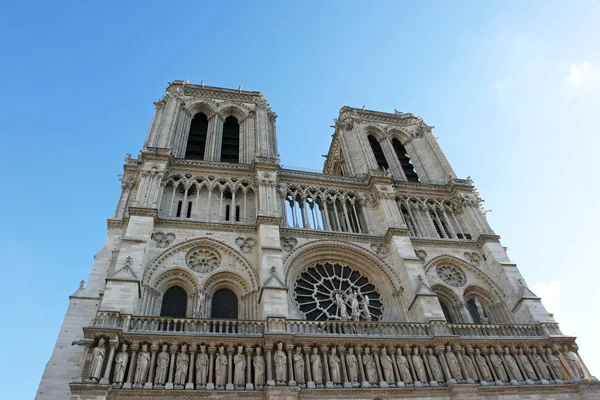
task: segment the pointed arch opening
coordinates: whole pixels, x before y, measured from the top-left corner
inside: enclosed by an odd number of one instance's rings
[[[369,135],[368,138],[371,148],[379,169],[385,170],[389,170],[389,165],[386,159],[381,146],[377,139],[373,135]]]
[[[233,291],[227,288],[220,288],[212,295],[211,314],[211,318],[224,319],[238,319],[238,297]]]
[[[186,318],[187,302],[188,294],[182,287],[175,285],[166,290],[163,296],[160,315],[161,316],[179,318]]]
[[[239,163],[239,150],[240,128],[238,120],[232,116],[228,116],[223,123],[223,128],[220,161],[234,163]]]
[[[208,119],[205,113],[200,112],[195,115],[191,122],[190,127],[186,149],[185,158],[188,159],[203,160],[206,146],[208,126]]]
[[[392,142],[393,147],[406,177],[409,182],[420,182],[419,178],[417,174],[406,149],[399,140],[394,138]]]

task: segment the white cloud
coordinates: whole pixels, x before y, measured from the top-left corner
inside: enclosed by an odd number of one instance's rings
[[[587,62],[579,63],[572,63],[570,69],[570,73],[569,77],[565,80],[565,85],[576,86],[587,83],[598,82],[600,81],[600,71],[597,67],[593,66],[591,62]]]
[[[533,291],[537,296],[541,297],[543,303],[546,308],[550,313],[554,313],[558,310],[559,306],[559,296],[561,284],[557,281],[552,281],[548,283],[544,282],[536,282],[533,286]]]

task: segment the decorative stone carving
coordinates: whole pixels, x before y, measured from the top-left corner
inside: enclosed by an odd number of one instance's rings
[[[475,352],[475,359],[478,367],[481,374],[482,380],[487,381],[493,381],[492,375],[485,358],[481,355],[481,353],[480,349],[476,349]]]
[[[313,348],[313,353],[310,358],[311,362],[311,366],[314,384],[318,385],[323,385],[323,374],[322,370],[321,359],[318,353],[318,348]]]
[[[481,256],[479,253],[475,252],[465,252],[464,255],[465,258],[474,265],[477,266],[479,265],[481,260]]]
[[[136,362],[136,367],[134,377],[134,384],[141,387],[145,384],[150,364],[150,354],[147,344],[143,344],[142,348],[137,357]]]
[[[197,356],[196,363],[196,381],[197,385],[201,386],[205,386],[207,383],[207,377],[209,366],[209,358],[207,353],[206,355],[206,346],[201,344],[200,348],[200,352]]]
[[[252,249],[256,244],[257,243],[255,239],[251,238],[236,237],[235,242],[237,246],[238,244],[238,246],[242,252],[247,253],[251,253]]]
[[[537,380],[537,376],[535,371],[527,356],[528,355],[525,355],[522,348],[519,349],[519,354],[518,356],[522,366],[525,371],[527,378],[533,381]]]
[[[88,375],[88,380],[98,382],[101,376],[102,369],[104,361],[106,349],[104,344],[106,339],[100,338],[97,346],[93,350],[91,363]]]
[[[457,380],[463,380],[463,377],[459,362],[450,345],[446,345],[446,351],[445,356],[447,361],[450,372],[453,378]]]
[[[254,383],[256,387],[260,387],[264,386],[265,382],[265,361],[264,357],[261,353],[261,348],[257,346],[256,350],[256,354],[253,359],[254,373]]]
[[[388,247],[384,244],[380,244],[372,243],[370,246],[371,250],[376,254],[378,258],[383,259],[387,258],[389,252]]]
[[[534,347],[532,351],[533,351],[532,358],[533,362],[537,367],[541,379],[549,380],[551,379],[550,374],[548,368],[548,366],[541,356],[537,353],[537,349]]]
[[[548,349],[547,353],[547,357],[548,361],[551,365],[556,375],[558,380],[562,380],[565,379],[565,375],[562,363],[559,357],[556,355],[552,353],[551,349]]]
[[[434,353],[432,348],[430,348],[429,347],[427,356],[433,380],[437,382],[443,382],[444,380],[443,374],[442,371],[441,366],[437,357]]]
[[[412,361],[418,380],[422,383],[424,383],[428,382],[427,374],[426,371],[423,360],[419,354],[419,350],[416,346],[413,350]]]
[[[567,362],[569,363],[569,365],[573,371],[574,374],[579,378],[585,378],[585,374],[579,363],[578,358],[574,353],[570,351],[569,347],[565,344],[563,349],[564,349],[563,353]]]
[[[206,295],[206,290],[203,289],[198,292],[197,297],[197,303],[196,310],[195,314],[196,318],[204,318],[205,305]]]
[[[243,353],[243,346],[238,346],[238,350],[237,354],[233,357],[234,369],[234,386],[239,387],[245,387],[245,381],[246,359]]]
[[[440,279],[445,283],[449,285],[454,287],[458,287],[463,286],[466,282],[466,277],[464,273],[458,268],[453,266],[447,265],[439,265],[436,269],[437,274]]]
[[[380,360],[383,372],[384,380],[389,384],[395,383],[394,378],[394,374],[393,363],[392,358],[388,355],[385,347],[383,347],[381,351]]]
[[[187,345],[183,344],[180,351],[177,356],[176,367],[174,382],[174,386],[185,386],[188,371],[189,363],[189,355],[185,352],[187,352]]]
[[[217,268],[221,262],[221,257],[219,253],[215,250],[211,249],[200,248],[191,250],[186,256],[186,262],[189,268],[197,272],[201,273],[205,273],[210,272]]]
[[[296,238],[292,237],[282,236],[280,239],[281,247],[286,251],[291,252],[296,245],[297,245],[298,241]]]
[[[127,344],[123,343],[121,351],[117,355],[115,359],[114,373],[114,377],[113,382],[118,385],[122,385],[125,379],[125,374],[129,357],[127,350]]]
[[[497,355],[494,347],[491,347],[489,357],[491,363],[495,371],[498,380],[504,382],[508,381],[508,377],[503,365],[502,359]]]
[[[227,380],[227,373],[228,359],[224,352],[225,350],[223,346],[219,346],[219,353],[216,358],[215,367],[215,386],[221,388],[226,386]]]
[[[294,286],[294,296],[300,310],[310,320],[349,320],[348,311],[353,320],[379,320],[383,312],[383,305],[377,289],[368,279],[358,272],[347,266],[339,264],[319,263],[299,273]]]
[[[400,376],[400,379],[406,384],[412,384],[413,380],[410,372],[410,368],[408,360],[402,353],[402,349],[398,347],[396,357],[396,362]]]
[[[515,380],[520,381],[524,381],[524,379],[519,368],[517,363],[513,356],[510,354],[509,349],[510,348],[506,347],[504,353],[504,357],[506,364],[507,369],[509,370]]]
[[[340,365],[341,361],[339,356],[336,353],[336,349],[334,345],[331,349],[331,354],[328,355],[328,359],[330,371],[330,377],[331,381],[335,384],[341,384],[341,380]]]
[[[287,379],[287,357],[283,349],[283,343],[279,342],[277,345],[277,349],[273,355],[275,366],[275,374],[276,382],[281,383],[286,383]]]
[[[362,357],[363,359],[363,364],[365,369],[366,379],[368,383],[373,384],[377,383],[377,374],[375,361],[373,357],[370,353],[370,348],[366,346],[365,351]]]
[[[478,374],[477,376],[475,365],[472,359],[473,351],[471,347],[469,354],[469,355],[462,354],[463,356],[462,358],[465,365],[465,371],[467,375],[467,376],[464,377],[469,381],[469,379],[473,381],[479,380],[478,379]]]
[[[416,250],[415,253],[418,258],[422,261],[424,262],[427,258],[427,254],[425,250]]]
[[[169,358],[170,360],[169,354],[167,351],[167,344],[163,344],[161,353],[158,356],[156,371],[156,373],[154,381],[155,385],[163,386],[165,384],[169,367]]]
[[[348,372],[348,377],[350,381],[354,383],[358,381],[358,361],[351,346],[345,356],[345,359]]]
[[[157,247],[160,248],[166,248],[176,239],[176,235],[173,233],[169,233],[157,232],[152,235],[152,238],[155,242]]]
[[[304,358],[301,352],[302,348],[300,346],[296,347],[296,351],[293,355],[294,375],[297,384],[305,384],[305,376],[304,372],[305,364]]]

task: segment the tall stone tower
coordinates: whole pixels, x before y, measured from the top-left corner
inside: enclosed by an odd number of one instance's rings
[[[408,113],[386,113],[343,107],[336,121],[335,131],[322,174],[281,168],[275,132],[276,116],[261,93],[208,87],[175,80],[156,104],[155,114],[139,157],[125,159],[121,193],[115,212],[109,219],[106,241],[95,258],[88,281],[72,295],[61,331],[37,392],[36,399],[122,399],[199,397],[264,399],[331,398],[512,398],[600,399],[600,388],[578,354],[575,338],[565,335],[526,283],[481,212],[479,197],[470,179],[458,179],[425,121]]]

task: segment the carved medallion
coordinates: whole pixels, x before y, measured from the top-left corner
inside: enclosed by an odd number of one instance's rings
[[[221,260],[221,256],[217,251],[210,249],[194,249],[187,253],[186,262],[189,268],[197,272],[204,273],[212,271],[217,268],[220,264]]]
[[[298,241],[296,238],[284,236],[280,238],[281,246],[285,251],[291,252],[296,245],[297,245]]]
[[[441,265],[436,268],[437,274],[442,281],[447,284],[454,287],[458,287],[463,286],[466,282],[466,277],[464,273],[459,269],[453,266],[447,265]]]
[[[247,238],[239,237],[235,239],[235,243],[239,246],[241,251],[245,253],[249,253],[253,250],[252,249],[256,244],[256,240],[252,238]]]
[[[166,248],[175,240],[176,236],[174,233],[169,233],[157,232],[152,235],[152,239],[155,241],[157,247],[162,248]]]

